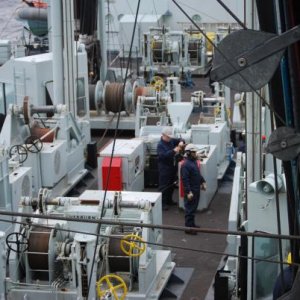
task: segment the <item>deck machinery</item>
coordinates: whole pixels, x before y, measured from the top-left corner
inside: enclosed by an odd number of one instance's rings
[[[205,38],[198,32],[188,30],[184,31],[173,31],[165,27],[159,27],[155,28],[150,28],[149,32],[145,33],[143,37],[142,64],[140,68],[141,71],[151,75],[160,74],[175,74],[178,76],[182,73],[187,74],[185,73],[206,74],[207,72],[207,50]]]
[[[169,102],[177,102],[181,101],[181,92],[178,77],[168,77],[165,82],[160,76],[154,76],[149,84],[145,85],[144,79],[140,78],[136,79],[132,85],[129,80],[125,84],[118,82],[113,82],[105,81],[104,85],[100,80],[95,86],[90,86],[90,123],[92,129],[116,129],[117,117],[120,110],[120,115],[118,128],[128,130],[135,130],[136,133],[145,121],[151,117],[156,117],[156,122],[159,122],[165,111],[166,104]]]
[[[79,198],[65,197],[52,197],[50,192],[43,190],[38,198],[32,197],[23,197],[19,203],[19,212],[35,212],[32,218],[18,218],[19,223],[14,226],[13,233],[8,235],[1,231],[0,241],[2,254],[7,252],[8,256],[2,256],[1,263],[1,272],[0,295],[9,299],[24,299],[24,294],[28,300],[32,298],[41,299],[94,299],[108,299],[112,295],[118,299],[158,299],[167,283],[175,266],[171,259],[171,251],[163,250],[156,243],[162,243],[162,229],[151,229],[146,226],[162,224],[161,205],[161,195],[157,193],[123,192],[85,191]],[[101,225],[97,228],[97,222],[101,219]]]
[[[11,172],[16,172],[17,166],[31,168],[33,189],[35,196],[41,187],[51,188],[56,195],[64,195],[80,180],[88,173],[85,167],[85,157],[84,152],[90,140],[90,126],[87,119],[88,113],[88,104],[87,87],[85,83],[86,57],[84,51],[79,55],[78,62],[79,66],[82,71],[78,73],[78,87],[80,94],[75,103],[76,117],[72,114],[68,105],[54,99],[53,91],[52,62],[52,53],[14,59],[9,61],[0,68],[0,77],[2,92],[2,103],[1,112],[5,117],[0,136],[0,144],[10,155]],[[45,72],[46,68],[50,72]]]

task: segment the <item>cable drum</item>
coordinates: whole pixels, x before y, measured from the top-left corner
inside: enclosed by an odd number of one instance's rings
[[[96,85],[90,84],[89,87],[89,96],[90,102],[89,100],[90,106],[90,110],[96,110],[99,115],[103,105],[103,83],[99,80]]]
[[[197,41],[190,41],[188,45],[188,51],[190,59],[197,59],[199,56],[200,51],[199,50],[201,47],[201,43]]]
[[[153,87],[137,87],[134,91],[134,104],[136,107],[138,97],[140,96],[151,97],[155,97],[155,88]]]
[[[92,84],[89,84],[88,88],[89,92],[89,104],[90,110],[96,110],[96,106],[95,91],[96,85]]]
[[[121,239],[119,238],[123,238],[129,233],[125,233],[123,234],[113,234],[112,236],[116,237],[115,239],[113,238],[109,239],[108,251],[106,252],[109,269],[110,273],[119,272],[132,272],[136,275],[138,268],[139,257],[134,257],[126,255],[121,249],[120,245]]]
[[[154,62],[160,63],[163,62],[164,57],[163,56],[163,45],[162,41],[153,41],[151,47],[152,45],[152,53]]]
[[[49,270],[49,242],[52,228],[44,228],[36,227],[38,228],[33,227],[29,234],[28,243],[28,263],[31,269],[34,270],[45,270],[45,271]]]
[[[125,88],[123,83],[110,83],[106,80],[104,87],[104,100],[105,110],[108,112],[118,113],[120,111],[125,111],[129,114],[132,110],[132,88],[130,83],[126,81]]]
[[[115,271],[124,272],[129,272],[130,270],[130,257],[124,254],[121,249],[120,246],[120,239],[113,239],[113,238],[109,240],[109,243],[107,255],[109,268],[110,272],[117,272]],[[113,235],[119,238],[121,238],[125,236],[126,235]]]

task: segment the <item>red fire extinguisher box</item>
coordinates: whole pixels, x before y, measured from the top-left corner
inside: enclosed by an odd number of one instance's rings
[[[122,189],[122,158],[118,157],[113,157],[110,165],[111,157],[105,157],[102,162],[102,178],[103,190],[107,189],[108,190],[117,191],[121,191]],[[109,175],[109,170],[111,164],[111,170]]]

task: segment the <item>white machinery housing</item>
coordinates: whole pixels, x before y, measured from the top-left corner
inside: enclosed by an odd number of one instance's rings
[[[110,164],[113,147],[113,141],[112,141],[99,151],[98,160],[98,189],[104,189],[108,188],[109,190],[119,188],[119,190],[136,191],[142,191],[144,188],[144,175],[145,153],[145,146],[142,139],[117,139],[115,142],[113,159],[111,164],[112,166],[111,170],[109,171]],[[109,183],[105,182],[108,180],[109,175]],[[109,187],[106,187],[107,183]]]
[[[23,198],[21,211],[27,211],[38,201],[39,213],[26,226],[17,224],[13,235],[7,238],[1,234],[0,241],[1,251],[5,252],[5,238],[7,246],[12,249],[8,258],[9,265],[6,269],[6,258],[2,257],[0,261],[1,270],[6,274],[0,284],[0,295],[6,295],[7,299],[21,300],[25,297],[38,299],[86,299],[87,295],[89,299],[97,299],[100,295],[96,291],[97,282],[106,275],[118,276],[127,287],[128,293],[122,293],[122,289],[115,290],[116,295],[131,300],[158,299],[167,283],[175,266],[171,259],[171,252],[167,250],[161,250],[159,246],[147,243],[162,243],[162,231],[141,226],[141,225],[162,224],[161,205],[161,193],[116,192],[92,191],[86,191],[78,198],[49,197],[29,198]],[[60,216],[73,219],[61,220],[46,220],[38,219],[39,214],[49,216]],[[129,234],[135,237],[135,246],[129,251],[125,246]],[[98,233],[96,223],[85,223],[84,220],[99,220],[101,214],[103,222]],[[21,244],[17,249],[13,239],[16,235]],[[100,290],[105,290],[105,286],[100,285]],[[114,280],[110,283],[115,286]],[[26,223],[25,219],[19,220]],[[101,234],[97,239],[96,234]]]

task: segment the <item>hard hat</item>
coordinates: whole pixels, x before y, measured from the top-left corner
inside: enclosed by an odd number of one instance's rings
[[[173,132],[172,127],[164,127],[162,130],[162,134],[169,137],[170,138],[174,137],[173,136]]]
[[[188,151],[195,152],[199,150],[194,144],[191,143],[189,144],[185,147],[185,151]]]
[[[234,96],[234,101],[236,102],[240,100],[241,100],[241,94],[240,93],[236,93]]]

